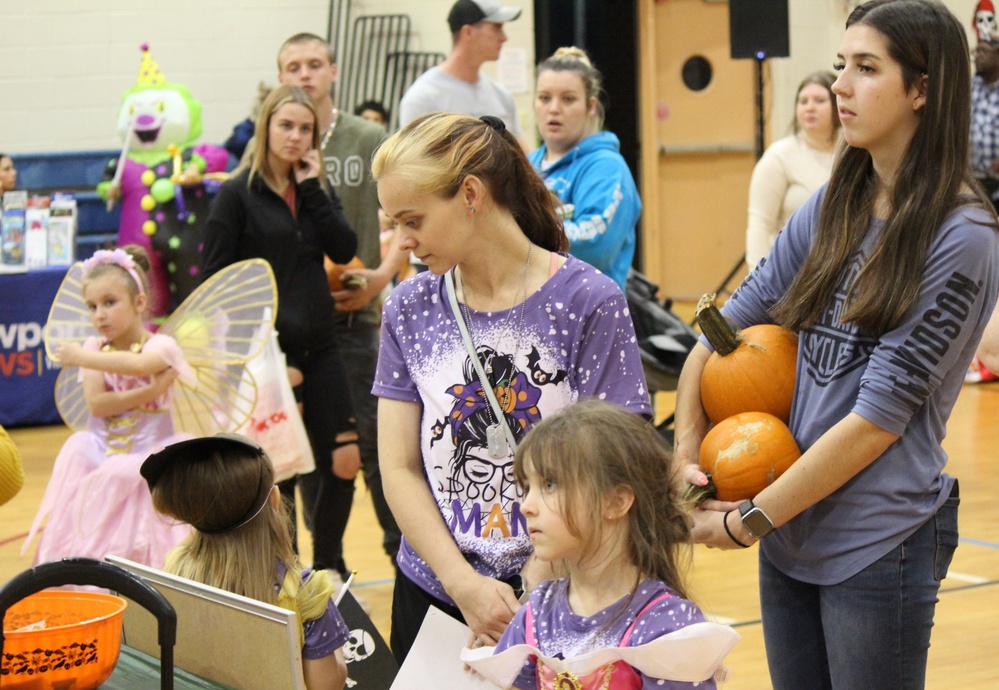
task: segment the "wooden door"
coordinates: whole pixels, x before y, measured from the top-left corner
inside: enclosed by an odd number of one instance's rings
[[[661,285],[661,295],[681,299],[692,299],[717,288],[744,255],[749,183],[755,160],[755,63],[751,60],[731,60],[727,3],[714,0],[640,0],[641,97],[643,233],[646,273]],[[735,276],[732,285],[745,274],[744,268]]]

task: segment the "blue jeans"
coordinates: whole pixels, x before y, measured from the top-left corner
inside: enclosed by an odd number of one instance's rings
[[[797,581],[782,573],[760,552],[759,576],[764,637],[773,690],[916,690],[924,687],[928,647],[939,586],[946,573],[958,542],[957,516],[959,499],[955,491],[933,517],[892,551],[857,574],[836,585],[821,586]]]

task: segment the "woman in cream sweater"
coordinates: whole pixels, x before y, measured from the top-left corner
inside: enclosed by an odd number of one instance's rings
[[[840,124],[835,98],[831,90],[835,75],[825,70],[808,75],[798,87],[792,134],[773,143],[756,164],[751,180],[749,195],[749,218],[746,238],[746,262],[752,270],[769,251],[777,234],[786,224],[792,213],[817,189],[829,179],[835,146],[839,138]]]

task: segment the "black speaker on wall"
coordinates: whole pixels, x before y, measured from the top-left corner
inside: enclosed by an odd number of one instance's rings
[[[767,59],[765,58],[789,57],[788,0],[729,0],[729,18],[731,55],[733,59],[746,58]]]

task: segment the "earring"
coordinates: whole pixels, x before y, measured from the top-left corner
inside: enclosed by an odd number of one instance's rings
[[[472,215],[473,214],[476,212],[476,208],[474,207],[469,207],[469,211]]]

